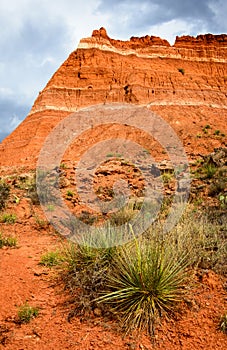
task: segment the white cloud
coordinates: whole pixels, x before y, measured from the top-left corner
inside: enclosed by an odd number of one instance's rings
[[[9,98],[13,96],[13,92],[12,89],[11,89],[7,87],[0,87],[0,97],[3,98]]]
[[[22,119],[21,119],[15,114],[14,113],[12,117],[10,117],[9,124],[9,129],[13,129],[15,128],[21,123]]]
[[[194,27],[193,23],[189,23],[184,20],[180,20],[174,19],[173,20],[166,22],[162,24],[158,24],[150,27],[149,32],[151,35],[158,36],[162,38],[167,39],[171,45],[173,45],[177,36],[188,35],[192,34],[194,31]],[[204,32],[203,31],[202,25],[201,28],[200,33]]]

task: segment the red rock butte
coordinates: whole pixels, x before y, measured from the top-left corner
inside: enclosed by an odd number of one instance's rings
[[[111,39],[103,27],[98,30],[94,30],[91,37],[81,39],[77,49],[73,51],[52,77],[43,90],[39,94],[30,112],[23,122],[0,144],[0,167],[22,166],[35,167],[39,152],[47,135],[61,120],[70,114],[84,107],[97,104],[118,103],[129,103],[147,106],[166,120],[174,129],[182,141],[189,158],[205,152],[210,152],[216,147],[226,145],[227,97],[227,35],[223,34],[219,35],[206,34],[195,37],[188,36],[176,37],[173,47],[167,41],[154,36],[132,37],[127,41],[123,41]],[[149,145],[144,138],[144,143],[149,149]]]

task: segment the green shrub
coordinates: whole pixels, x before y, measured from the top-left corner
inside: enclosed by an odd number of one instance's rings
[[[78,218],[81,221],[88,225],[92,225],[96,222],[97,218],[95,215],[85,210],[83,210],[80,214]]]
[[[188,280],[188,277],[186,269],[188,265],[188,261],[183,255],[181,258],[173,256],[173,252],[160,245],[152,245],[147,241],[139,242],[135,240],[133,245],[126,245],[119,250],[113,261],[112,266],[108,271],[106,286],[107,290],[104,295],[96,299],[100,302],[110,305],[112,311],[119,319],[123,328],[127,333],[135,329],[141,331],[147,329],[151,335],[153,333],[156,320],[160,317],[163,312],[169,312],[173,310],[174,306],[177,302],[181,301],[186,290],[185,288]]]
[[[213,196],[218,195],[224,191],[226,187],[226,183],[225,179],[219,178],[220,179],[216,179],[209,187],[208,192],[209,196]]]
[[[67,165],[65,163],[61,163],[60,166],[61,169],[67,169]]]
[[[73,191],[69,190],[68,190],[66,194],[68,197],[73,197],[74,195]]]
[[[204,167],[206,178],[210,179],[211,178],[214,176],[217,170],[216,166],[212,164],[208,164]]]
[[[54,176],[52,180],[51,177],[51,173],[47,171],[39,170],[37,172],[27,188],[27,194],[30,199],[31,199],[33,204],[35,205],[39,205],[40,203],[44,204],[55,203],[56,205],[57,200],[55,195],[51,192],[53,192],[53,188],[54,186],[58,186],[58,178]],[[36,185],[39,184],[39,186]]]
[[[204,269],[211,269],[220,274],[226,274],[227,249],[226,248],[226,220],[223,215],[223,219],[218,214],[218,210],[216,211],[212,206],[211,213],[208,208],[201,212],[197,207],[196,212],[189,211],[185,213],[173,230],[163,236],[163,238],[159,233],[159,240],[163,239],[176,255],[176,251],[183,253],[189,252],[192,266]],[[155,230],[154,234],[158,235],[158,226]]]
[[[129,206],[126,206],[115,212],[110,215],[110,221],[111,225],[120,226],[125,224],[134,218],[137,212],[133,208]]]
[[[166,172],[165,171],[162,175],[162,179],[165,184],[168,184],[173,178],[173,174]]]
[[[208,130],[211,129],[211,126],[208,124],[204,126],[203,129],[202,129],[205,134],[208,134]]]
[[[47,211],[51,212],[55,211],[56,207],[55,209],[55,205],[50,203],[50,204],[47,205],[46,208]]]
[[[219,195],[219,200],[221,207],[225,208],[227,205],[227,194],[222,194],[224,195]]]
[[[37,192],[35,178],[34,178],[33,182],[28,185],[27,188],[27,196],[31,199],[32,203],[32,204],[37,205],[39,205],[40,202],[39,199]]]
[[[178,70],[183,76],[185,74],[185,70],[182,68],[178,68]]]
[[[30,306],[27,302],[26,303],[20,306],[18,310],[18,323],[22,324],[23,323],[28,323],[34,318],[38,316],[39,310],[38,308]]]
[[[213,178],[216,173],[217,169],[217,168],[214,164],[210,163],[205,163],[197,170],[196,175],[196,177],[203,179],[209,179]]]
[[[50,251],[41,256],[41,260],[40,260],[39,264],[47,267],[51,267],[56,266],[62,263],[63,259],[63,257],[60,253],[59,251]]]
[[[34,218],[37,225],[39,229],[46,229],[48,227],[49,223],[48,221],[41,218],[37,215],[35,215]]]
[[[0,184],[0,210],[4,209],[6,205],[6,203],[9,197],[10,193],[10,186],[3,181],[1,181]]]
[[[69,318],[79,314],[82,317],[93,310],[97,304],[94,300],[99,296],[100,290],[104,290],[107,271],[111,265],[112,260],[117,248],[112,246],[112,231],[106,232],[108,234],[105,234],[101,231],[99,232],[97,227],[97,234],[88,234],[82,237],[80,244],[70,243],[66,246],[63,255],[65,264],[62,273],[63,280],[66,286],[66,288],[70,290],[75,298],[74,306],[69,315]]]
[[[178,302],[184,299],[184,294],[190,291],[190,275],[194,269],[212,269],[216,272],[225,275],[226,271],[227,252],[226,247],[226,223],[225,218],[217,217],[212,207],[212,218],[209,212],[193,212],[189,207],[175,227],[168,233],[163,232],[162,225],[162,218],[154,223],[139,239],[133,239],[132,225],[124,225],[131,229],[131,242],[125,243],[125,231],[119,233],[116,226],[108,226],[103,230],[97,226],[93,232],[81,232],[80,244],[68,244],[64,252],[64,262],[61,266],[62,277],[67,289],[71,291],[74,301],[73,307],[70,313],[69,318],[79,314],[82,318],[92,312],[97,306],[103,315],[113,317],[120,320],[121,325],[126,333],[133,329],[138,330],[146,329],[152,334],[156,322],[162,314],[173,312]]]
[[[17,241],[16,237],[8,236],[3,236],[1,232],[0,233],[0,248],[5,247],[3,246],[10,247],[16,247],[17,243]]]
[[[17,219],[15,214],[5,213],[3,214],[2,214],[0,218],[0,222],[3,223],[14,224],[16,222],[16,218]]]
[[[225,313],[225,314],[221,316],[219,324],[219,328],[223,333],[227,333],[227,313]]]

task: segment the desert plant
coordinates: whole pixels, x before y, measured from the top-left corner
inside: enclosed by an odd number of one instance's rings
[[[50,203],[51,204],[47,204],[46,209],[47,211],[51,212],[55,211],[55,205]]]
[[[219,201],[222,208],[225,208],[227,205],[227,194],[224,194],[219,196]]]
[[[20,202],[20,198],[14,194],[13,197],[14,197],[13,201],[17,204],[21,203]]]
[[[35,215],[34,218],[37,225],[39,229],[46,229],[48,227],[49,223],[48,221],[41,218],[37,215]]]
[[[167,196],[164,196],[164,197],[161,204],[159,215],[160,219],[162,217],[166,217],[170,210],[172,204],[173,196],[171,195]]]
[[[150,154],[150,151],[147,149],[143,149],[143,152],[146,154]]]
[[[115,152],[117,153],[107,153],[106,156],[108,158],[121,158],[122,156],[122,154],[120,153]]]
[[[66,192],[66,195],[69,197],[73,197],[74,195],[73,191],[69,190]]]
[[[76,240],[80,243],[70,243],[64,251],[64,263],[60,267],[66,288],[72,292],[73,300],[73,307],[70,313],[69,318],[79,314],[82,318],[97,307],[104,314],[120,318],[123,329],[127,332],[133,329],[141,330],[148,329],[152,334],[156,322],[161,315],[175,309],[177,302],[181,300],[190,288],[187,283],[190,279],[189,274],[193,273],[193,268],[210,269],[225,275],[227,258],[226,243],[225,222],[211,217],[210,213],[194,211],[189,207],[177,224],[169,233],[162,232],[162,219],[156,222],[138,239],[134,238],[131,224],[123,225],[131,230],[130,243],[125,243],[125,234],[124,230],[121,237],[117,230],[119,227],[109,225],[103,230],[97,226],[93,231],[82,232],[80,242],[78,235]]]
[[[65,163],[61,163],[60,166],[61,169],[67,169],[67,165]]]
[[[213,196],[221,194],[225,189],[226,187],[226,183],[225,179],[219,178],[220,179],[216,179],[209,187],[209,188],[208,192],[209,196]]]
[[[225,313],[225,314],[221,316],[219,324],[219,328],[222,332],[227,333],[227,313]]]
[[[226,240],[226,220],[221,221],[221,217],[217,217],[218,213],[216,215],[214,208],[212,208],[212,213],[213,217],[208,209],[200,212],[198,207],[195,212],[187,210],[174,228],[168,233],[163,236],[159,234],[159,240],[164,240],[169,246],[172,251],[182,253],[189,252],[190,256],[191,264],[193,266],[205,269],[212,269],[221,274],[226,274],[226,263],[227,259]],[[149,234],[158,235],[159,228],[157,227]]]
[[[34,178],[32,182],[27,186],[27,195],[31,200],[34,205],[38,205],[40,203],[39,198],[37,192],[35,178]]]
[[[104,294],[98,298],[98,302],[109,304],[113,313],[117,315],[126,333],[135,329],[140,331],[146,329],[153,335],[156,320],[160,317],[162,313],[171,311],[176,303],[182,300],[185,290],[186,283],[188,276],[186,271],[188,264],[188,259],[184,256],[177,259],[173,256],[173,252],[168,250],[168,248],[158,244],[152,245],[147,241],[140,242],[135,239],[134,244],[124,246],[119,251],[112,264],[112,268],[108,272],[106,285],[107,289]]]
[[[4,209],[6,205],[6,203],[9,197],[10,193],[10,186],[6,183],[3,181],[1,181],[0,184],[0,210]]]
[[[123,225],[132,220],[135,216],[137,212],[138,211],[134,210],[132,206],[125,206],[117,211],[112,213],[110,217],[110,223],[113,225],[118,226]]]
[[[185,74],[185,70],[182,68],[178,68],[178,70],[183,76]]]
[[[30,306],[26,301],[26,303],[20,306],[18,310],[18,323],[28,323],[34,318],[38,316],[39,310],[37,307],[34,307]]]
[[[53,189],[54,187],[58,187],[58,176],[52,176],[52,172],[51,171],[47,171],[41,170],[39,169],[35,175],[27,190],[28,192],[28,197],[31,198],[33,205],[37,205],[41,203],[46,205],[50,203],[54,203],[57,204],[57,199],[54,193]]]
[[[3,223],[14,224],[16,222],[16,218],[17,219],[15,214],[7,213],[3,213],[5,214],[2,214],[0,218],[0,222]]]
[[[50,251],[42,255],[40,260],[39,264],[47,267],[51,267],[56,266],[62,263],[63,261],[63,257],[59,251]]]
[[[208,124],[204,126],[203,129],[202,129],[205,134],[208,134],[208,130],[211,129],[211,126]]]
[[[164,183],[164,184],[168,184],[173,178],[173,174],[172,174],[168,172],[164,172],[162,175],[162,179]]]
[[[80,244],[70,243],[67,247],[67,248],[64,252],[64,260],[67,262],[68,266],[68,271],[80,271],[86,269],[87,267],[89,268],[93,265],[99,264],[99,261],[104,263],[105,265],[107,255],[106,251],[101,249],[92,247],[90,243],[86,242],[82,243],[84,244]]]
[[[116,252],[116,247],[112,246],[112,231],[106,232],[98,231],[97,227],[97,233],[89,234],[83,236],[80,242],[80,244],[70,243],[66,246],[63,253],[64,261],[64,265],[62,276],[67,289],[69,289],[74,297],[74,307],[70,313],[69,318],[73,317],[75,314],[79,314],[83,317],[87,312],[89,313],[98,304],[94,301],[99,295],[99,291],[104,289],[107,272],[111,265],[111,262]],[[76,299],[75,297],[75,293],[77,293]]]
[[[217,168],[214,164],[206,163],[202,166],[201,170],[204,175],[204,178],[207,179],[211,179],[215,174],[217,170]]]
[[[88,225],[92,225],[96,222],[97,218],[95,215],[85,210],[83,210],[78,217],[80,221],[81,221]]]
[[[3,236],[3,235],[0,231],[0,248],[5,247],[3,246],[10,247],[16,247],[17,243],[17,238],[12,236]]]

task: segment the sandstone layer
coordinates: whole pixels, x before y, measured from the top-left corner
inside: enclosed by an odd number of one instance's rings
[[[127,103],[147,106],[166,120],[176,131],[183,143],[188,156],[211,152],[215,148],[226,144],[227,98],[227,35],[200,35],[195,38],[188,36],[177,37],[173,47],[165,40],[152,36],[147,36],[140,38],[133,37],[128,41],[122,41],[109,38],[104,27],[99,30],[94,30],[92,36],[81,40],[76,51],[72,52],[52,77],[44,89],[39,94],[29,114],[13,133],[6,138],[0,145],[0,165],[5,167],[22,165],[30,167],[35,167],[39,152],[46,137],[53,128],[65,117],[81,108],[95,104],[120,103]],[[98,132],[94,129],[94,135],[88,134],[83,141],[83,146],[97,134],[101,135],[103,131],[101,126]],[[151,149],[150,140],[144,136],[142,142],[146,148]],[[114,132],[121,134],[121,127]]]

